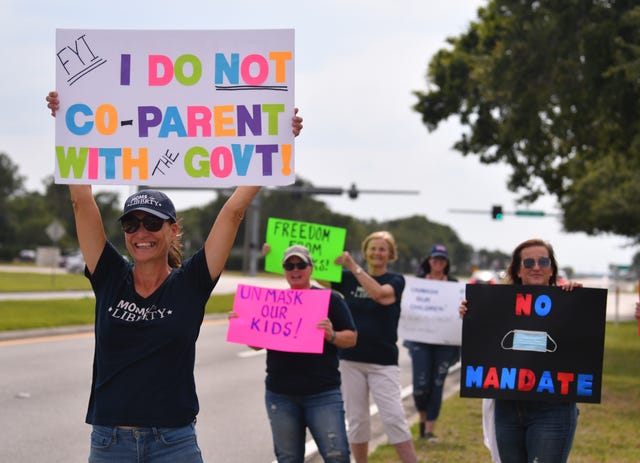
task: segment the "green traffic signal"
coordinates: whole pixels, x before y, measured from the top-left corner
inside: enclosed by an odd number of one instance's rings
[[[498,205],[494,205],[492,208],[492,218],[495,220],[502,220],[503,216],[503,213],[502,206]]]

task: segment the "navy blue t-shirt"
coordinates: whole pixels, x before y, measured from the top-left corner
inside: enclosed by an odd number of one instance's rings
[[[195,345],[204,315],[204,308],[217,281],[211,281],[204,252],[200,250],[179,268],[173,269],[168,277],[154,293],[144,299],[135,292],[132,270],[134,266],[121,256],[111,243],[107,243],[93,274],[85,273],[92,285],[96,297],[95,346],[92,385],[86,420],[89,424],[112,426],[118,425],[156,427],[180,427],[194,421],[199,409],[194,380]]]
[[[400,315],[400,303],[405,284],[405,280],[402,275],[388,272],[383,275],[372,277],[381,285],[390,284],[394,289],[396,300],[392,305],[380,305],[372,299],[350,271],[344,270],[341,283],[332,283],[332,288],[343,294],[355,322],[358,333],[357,345],[348,349],[339,349],[340,359],[384,365],[398,365],[397,329]]]
[[[285,352],[268,349],[267,354],[267,376],[265,381],[267,390],[275,393],[293,395],[307,395],[316,394],[339,387],[341,383],[337,347],[325,340],[322,354]],[[342,296],[332,291],[329,304],[328,316],[332,323],[335,331],[350,330],[356,330],[355,325],[348,308]]]

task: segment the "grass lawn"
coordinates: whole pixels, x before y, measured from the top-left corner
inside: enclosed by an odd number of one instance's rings
[[[640,338],[636,322],[627,322],[616,325],[607,322],[604,354],[602,404],[578,404],[580,411],[578,426],[569,463],[640,463],[640,434],[638,428],[640,421]],[[461,398],[456,395],[444,401],[437,427],[438,443],[428,443],[416,438],[418,432],[416,423],[412,428],[419,460],[434,463],[465,462],[474,463],[491,461],[489,451],[483,446],[481,400]],[[394,463],[398,461],[393,446],[382,445],[370,456],[369,463]]]
[[[83,290],[92,290],[89,281],[83,274],[36,273],[22,273],[0,272],[0,292],[20,292],[43,291]]]
[[[75,299],[32,300],[16,301],[0,301],[0,331],[29,329],[76,325],[93,324],[94,320],[94,306],[95,300],[91,298]],[[228,312],[232,310],[234,294],[217,295],[214,293],[207,304],[205,311],[208,314]]]

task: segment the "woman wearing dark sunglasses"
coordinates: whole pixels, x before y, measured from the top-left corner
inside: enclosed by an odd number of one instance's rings
[[[575,402],[557,403],[534,401],[496,399],[488,402],[489,415],[493,407],[493,415],[485,416],[486,424],[495,421],[494,429],[489,429],[488,435],[494,431],[499,457],[495,454],[494,459],[502,463],[525,463],[535,461],[547,463],[562,463],[567,461],[572,445],[578,418],[578,409]],[[552,246],[541,239],[530,239],[518,245],[513,252],[511,261],[507,269],[506,282],[516,285],[532,285],[557,286],[558,266]],[[568,282],[562,285],[562,290],[571,291],[583,284],[575,282]],[[467,312],[466,301],[462,301],[460,309],[461,317]]]
[[[339,369],[338,348],[350,348],[356,344],[357,336],[355,325],[346,302],[336,291],[331,292],[327,316],[318,322],[317,328],[325,331],[323,352],[318,354],[289,352],[267,349],[265,403],[273,438],[274,451],[278,462],[303,462],[305,458],[306,429],[311,433],[324,462],[331,463],[350,463],[350,453],[345,424],[343,399],[340,388],[341,378]],[[308,248],[295,244],[284,251],[282,263],[286,279],[291,289],[296,290],[325,289],[312,285],[311,279],[314,263]],[[271,250],[266,243],[262,248],[265,254]]]
[[[89,185],[69,185],[75,218],[79,245],[86,263],[85,275],[89,278],[96,297],[95,322],[95,346],[93,376],[86,422],[93,425],[89,463],[134,461],[154,463],[202,462],[195,431],[195,421],[199,408],[194,379],[195,345],[203,319],[205,305],[222,272],[244,214],[261,187],[245,186],[236,188],[218,214],[202,249],[183,261],[181,250],[181,232],[173,202],[164,194],[155,190],[140,191],[127,199],[120,220],[125,235],[126,245],[133,262],[127,262],[106,238],[101,215]],[[60,107],[57,92],[50,92],[46,99],[53,116]],[[293,133],[299,135],[303,119],[295,115],[292,119]]]

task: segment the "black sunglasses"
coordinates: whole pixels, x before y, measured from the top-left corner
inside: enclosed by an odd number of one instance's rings
[[[306,269],[309,265],[307,262],[301,261],[300,262],[294,263],[285,263],[283,264],[283,268],[288,271],[290,271],[296,268],[300,270],[302,270]]]
[[[166,220],[156,216],[150,215],[144,215],[142,219],[139,218],[134,215],[129,215],[121,218],[121,225],[124,232],[128,234],[135,233],[139,228],[141,223],[145,229],[151,232],[156,232],[160,230]]]
[[[537,260],[538,267],[541,268],[548,268],[551,264],[551,259],[547,257],[542,257]],[[532,258],[525,258],[522,262],[523,267],[527,269],[533,269],[536,263],[536,260]]]

